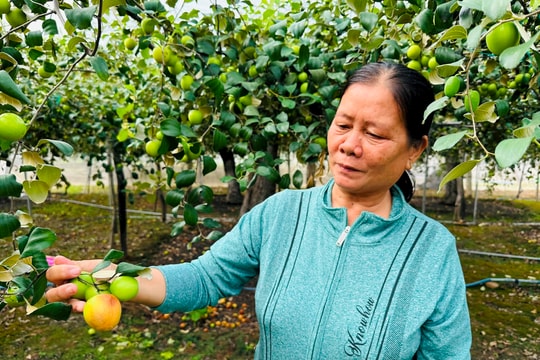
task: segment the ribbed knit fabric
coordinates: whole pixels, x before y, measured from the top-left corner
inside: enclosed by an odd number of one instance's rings
[[[158,309],[164,312],[192,310],[216,303],[220,298],[238,294],[246,282],[259,275],[255,297],[260,336],[255,359],[410,359],[416,354],[418,359],[470,359],[471,333],[463,276],[454,238],[444,226],[420,213],[408,204],[397,187],[392,188],[392,210],[388,220],[366,211],[348,228],[346,209],[331,207],[331,181],[324,186],[303,190],[287,190],[273,196],[247,213],[231,231],[213,245],[209,251],[191,263],[159,266],[165,277],[167,285],[166,299]]]

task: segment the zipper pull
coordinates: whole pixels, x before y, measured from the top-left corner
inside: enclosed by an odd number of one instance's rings
[[[346,227],[340,235],[336,243],[337,246],[342,246],[342,245],[346,239],[347,236],[350,230],[350,226],[346,226]]]

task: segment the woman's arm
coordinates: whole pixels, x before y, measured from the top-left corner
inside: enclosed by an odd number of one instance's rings
[[[70,284],[70,280],[77,277],[84,271],[91,272],[101,260],[90,260],[74,261],[62,256],[57,256],[54,260],[54,265],[48,269],[46,275],[47,279],[56,286],[47,291],[46,296],[48,302],[55,302],[59,301],[66,302],[72,305],[74,311],[82,312],[85,302],[72,298],[75,294],[77,290],[76,284]],[[132,301],[147,305],[153,307],[160,305],[165,297],[165,283],[162,273],[157,269],[151,267],[152,275],[152,279],[142,278],[137,278],[139,285],[139,290],[138,294]],[[111,268],[117,266],[113,264]]]

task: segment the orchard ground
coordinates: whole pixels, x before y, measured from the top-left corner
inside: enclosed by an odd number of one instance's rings
[[[214,307],[191,313],[162,314],[137,304],[124,303],[121,324],[113,331],[90,335],[81,314],[74,314],[65,322],[26,316],[23,308],[3,309],[0,346],[5,359],[123,359],[130,358],[161,359],[252,359],[258,334],[253,301],[253,282],[239,296],[223,299]],[[482,286],[471,287],[467,290],[474,334],[473,359],[538,359],[540,355],[540,285],[532,283],[508,282],[492,282]],[[461,249],[540,258],[540,203],[534,199],[535,191],[522,192],[521,200],[512,200],[513,190],[502,195],[496,193],[480,198],[478,205],[478,221],[476,225],[451,223],[453,207],[442,205],[436,193],[430,192],[424,204],[427,213],[447,225],[457,238],[457,247]],[[107,193],[76,184],[71,177],[74,184],[69,194],[55,193],[45,204],[33,206],[32,211],[37,225],[51,228],[57,233],[58,241],[49,251],[50,255],[61,254],[74,258],[102,258],[110,247],[111,212],[103,209],[108,205]],[[130,212],[128,233],[129,239],[129,256],[124,260],[146,266],[150,265],[188,261],[208,249],[210,242],[190,243],[194,230],[186,230],[184,234],[173,238],[169,237],[170,223],[163,224],[157,216],[146,215],[155,210],[153,195],[137,195],[130,209],[145,212]],[[540,261],[469,254],[460,252],[467,283],[471,283],[485,278],[540,279]],[[226,204],[221,196],[216,196],[213,217],[221,219],[224,232],[236,223],[239,207]],[[422,195],[420,191],[411,203],[416,207],[422,207]],[[474,198],[467,201],[469,219]],[[79,171],[81,178],[85,181],[87,172]],[[17,202],[18,207],[24,209],[26,202]],[[9,248],[0,242],[2,253]],[[71,174],[71,168],[65,167],[67,174]],[[97,206],[81,205],[86,203]]]

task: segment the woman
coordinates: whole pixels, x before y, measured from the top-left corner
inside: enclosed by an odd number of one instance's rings
[[[427,146],[431,117],[424,121],[424,110],[433,100],[433,92],[428,82],[417,72],[402,65],[375,62],[364,66],[350,76],[328,134],[329,167],[334,178],[325,185],[305,190],[283,191],[271,197],[242,217],[237,225],[202,256],[190,263],[154,267],[152,280],[140,279],[140,292],[135,300],[164,312],[192,310],[214,304],[221,298],[239,293],[246,282],[258,275],[255,299],[260,335],[255,358],[260,359],[446,359],[470,359],[471,334],[463,276],[453,236],[440,224],[413,209],[397,186]],[[63,283],[79,274],[82,269],[91,270],[96,261],[73,262],[60,256],[48,272],[48,280],[60,285],[47,293],[49,301],[68,300],[75,292],[74,286]],[[69,300],[77,311],[82,311],[82,302]]]

